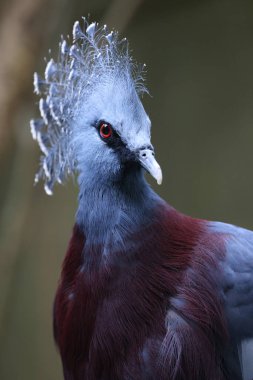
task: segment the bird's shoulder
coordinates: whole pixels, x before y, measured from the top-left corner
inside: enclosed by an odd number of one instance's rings
[[[253,336],[253,232],[249,230],[229,224],[218,222],[213,222],[208,225],[211,232],[222,237],[224,241],[224,257],[221,264],[222,274],[222,286],[223,294],[229,325],[234,336],[239,340]]]

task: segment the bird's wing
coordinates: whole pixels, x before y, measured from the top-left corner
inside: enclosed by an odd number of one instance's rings
[[[253,338],[253,232],[248,230],[224,223],[215,222],[211,224],[212,230],[221,234],[225,245],[225,254],[224,259],[221,264],[222,268],[222,288],[225,304],[225,308],[231,333],[234,339],[239,342],[245,339]]]
[[[218,222],[214,222],[210,224],[212,231],[221,235],[225,245],[225,254],[224,259],[221,264],[222,268],[222,289],[225,305],[225,309],[228,321],[230,332],[232,339],[237,344],[241,367],[243,375],[243,380],[253,380],[253,287],[253,232],[246,229],[223,223]]]

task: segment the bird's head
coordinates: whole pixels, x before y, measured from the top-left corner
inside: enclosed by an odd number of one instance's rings
[[[151,124],[140,100],[140,95],[147,91],[143,82],[143,66],[138,66],[129,55],[127,40],[118,40],[117,32],[108,33],[105,27],[99,29],[95,23],[89,24],[85,21],[83,30],[77,21],[73,29],[73,44],[71,45],[63,39],[60,44],[60,51],[58,63],[52,59],[48,62],[45,72],[45,79],[41,79],[36,72],[34,78],[35,93],[44,95],[39,102],[40,107],[41,119],[31,120],[31,129],[33,136],[38,142],[43,153],[40,170],[35,179],[45,178],[45,189],[48,194],[52,193],[53,184],[57,181],[61,183],[68,174],[78,171],[81,182],[88,178],[96,182],[103,179],[117,181],[129,170],[144,168],[161,184],[162,174],[160,167],[155,159],[150,137]]]

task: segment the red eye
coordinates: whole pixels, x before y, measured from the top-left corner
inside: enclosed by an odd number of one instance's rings
[[[100,136],[105,139],[110,138],[112,135],[112,126],[111,128],[110,124],[106,123],[102,123],[100,127]]]

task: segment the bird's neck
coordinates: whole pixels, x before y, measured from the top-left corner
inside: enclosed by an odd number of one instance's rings
[[[77,223],[84,233],[86,240],[85,246],[91,250],[100,248],[103,254],[114,249],[119,250],[126,249],[127,236],[132,233],[138,232],[152,220],[152,213],[160,199],[152,190],[145,180],[143,173],[141,169],[136,169],[124,176],[120,181],[104,180],[83,176],[79,178],[80,191],[79,198],[79,204],[76,219]]]

